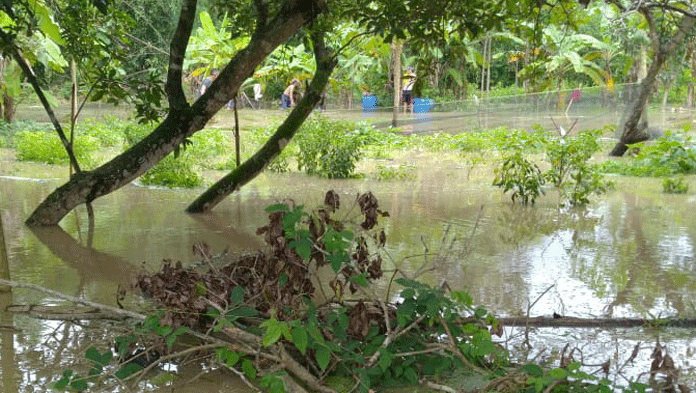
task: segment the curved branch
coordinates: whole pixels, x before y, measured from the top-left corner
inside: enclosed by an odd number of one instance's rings
[[[253,179],[265,169],[268,164],[281,153],[284,148],[290,141],[304,121],[314,109],[321,98],[322,93],[337,62],[332,52],[325,46],[323,32],[312,36],[317,68],[316,73],[305,95],[282,124],[278,128],[275,133],[257,153],[198,197],[185,211],[192,213],[199,213],[209,211],[227,196]]]
[[[167,79],[165,89],[168,96],[170,108],[176,109],[185,108],[188,106],[182,85],[183,65],[187,47],[194,23],[196,10],[197,0],[186,0],[182,5],[178,25],[171,42],[170,47],[170,55]]]
[[[0,29],[0,37],[4,42],[9,43],[8,47],[11,54],[18,64],[26,76],[42,104],[62,143],[68,155],[72,166],[76,173],[81,173],[80,167],[71,145],[66,136],[48,100],[43,92],[33,71],[24,57],[16,46],[9,34]]]

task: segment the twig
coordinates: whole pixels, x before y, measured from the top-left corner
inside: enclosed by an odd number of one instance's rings
[[[237,370],[232,367],[228,366],[225,364],[224,366],[229,370],[236,374],[244,383],[252,389],[257,392],[261,392],[262,391],[249,382],[244,373]]]
[[[0,279],[0,284],[14,287],[31,289],[36,291],[45,293],[58,298],[109,312],[118,315],[139,320],[147,319],[145,315],[126,310],[108,306],[99,303],[93,302],[68,295],[46,288],[37,285],[12,281],[8,280]]]
[[[444,385],[436,384],[432,382],[424,380],[420,382],[425,385],[427,387],[434,390],[442,391],[448,393],[456,393],[458,392],[454,389],[448,386]]]
[[[454,337],[451,332],[446,322],[442,316],[440,316],[440,322],[444,329],[448,337],[449,344],[448,346],[449,350],[459,358],[463,363],[469,367],[474,371],[482,375],[486,375],[486,372],[482,370],[467,359],[457,347]]]

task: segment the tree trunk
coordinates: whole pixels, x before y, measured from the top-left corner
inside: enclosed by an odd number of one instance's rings
[[[6,92],[3,93],[2,108],[2,116],[4,120],[8,123],[12,123],[14,121],[14,117],[16,110],[15,99]]]
[[[639,124],[641,118],[644,116],[649,98],[652,92],[657,76],[668,57],[672,54],[685,38],[696,22],[696,18],[686,14],[682,19],[677,30],[668,43],[664,44],[660,42],[659,38],[654,35],[653,42],[655,49],[654,58],[647,72],[646,76],[641,83],[640,90],[637,98],[627,107],[624,116],[626,120],[620,125],[621,135],[620,139],[609,154],[611,156],[622,156],[628,149],[628,144],[637,143],[648,139],[647,128],[647,124]],[[651,15],[646,15],[646,18],[651,19]]]
[[[131,182],[177,148],[184,140],[203,128],[210,119],[223,107],[262,61],[278,46],[294,35],[299,29],[314,19],[323,10],[317,5],[324,5],[326,0],[286,0],[278,14],[269,20],[267,8],[258,10],[257,26],[247,47],[238,52],[225,67],[204,95],[191,105],[187,104],[182,85],[182,66],[196,13],[196,0],[186,0],[182,6],[179,22],[170,47],[170,59],[166,87],[170,109],[168,115],[154,131],[141,141],[123,153],[94,170],[76,175],[49,195],[36,209],[26,221],[27,226],[48,226],[57,225],[65,215],[78,205],[108,194]],[[266,7],[265,2],[254,2],[260,7]]]
[[[403,43],[397,39],[391,44],[392,54],[392,59],[393,69],[392,69],[394,93],[393,100],[393,110],[392,127],[397,127],[399,108],[401,99],[402,85],[401,57],[403,49]]]
[[[244,163],[219,181],[200,196],[185,210],[190,213],[199,213],[209,211],[227,196],[247,183],[263,171],[291,140],[300,126],[317,105],[328,82],[330,76],[337,63],[335,57],[324,45],[323,36],[317,35],[313,38],[317,70],[304,96],[286,119],[278,128],[275,133],[257,153]]]

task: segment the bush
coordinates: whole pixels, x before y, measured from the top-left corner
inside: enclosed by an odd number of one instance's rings
[[[416,178],[416,175],[412,172],[416,169],[414,166],[405,165],[391,166],[377,165],[377,178],[380,180],[412,180]]]
[[[193,161],[187,156],[180,156],[176,158],[172,155],[169,155],[140,177],[142,184],[162,186],[172,188],[192,188],[202,185],[202,179],[193,169]]]
[[[602,171],[609,173],[614,173],[631,176],[654,176],[654,177],[696,173],[696,151],[688,137],[681,141],[668,133],[665,137],[658,138],[653,144],[641,143],[630,145],[631,149],[638,152],[635,156],[622,160],[616,160],[608,161],[601,166]]]
[[[116,118],[111,118],[104,121],[96,121],[91,119],[78,123],[76,132],[77,138],[88,137],[98,140],[101,147],[113,147],[122,143],[124,139],[124,135],[122,131],[127,125],[126,123]]]
[[[542,174],[538,166],[523,157],[521,151],[517,151],[505,159],[501,167],[495,169],[495,175],[493,185],[503,188],[503,193],[512,190],[512,194],[511,198],[513,203],[519,198],[524,205],[531,203],[533,205],[538,197],[543,193],[542,187],[545,183],[545,178]]]
[[[13,139],[16,133],[23,131],[42,131],[46,129],[46,127],[30,120],[21,120],[8,123],[4,120],[0,119],[0,147],[13,147],[14,143]]]
[[[21,131],[14,135],[14,144],[16,151],[16,155],[19,160],[40,162],[50,164],[69,164],[69,159],[67,153],[62,143],[57,135],[53,132],[39,131]],[[93,163],[90,153],[99,149],[100,145],[99,141],[92,137],[75,138],[73,150],[78,162],[81,166],[90,167]]]
[[[663,192],[673,194],[684,194],[688,192],[688,185],[683,177],[679,176],[674,178],[665,178],[662,183],[663,187]]]
[[[330,121],[322,117],[318,117],[305,122],[295,138],[298,149],[298,170],[304,170],[307,174],[323,176],[330,178],[347,178],[352,176],[355,169],[355,165],[362,155],[362,150],[369,136],[366,128],[352,122],[338,121]]]
[[[589,203],[589,196],[593,194],[602,194],[613,185],[609,182],[605,182],[596,165],[587,163],[600,148],[597,139],[601,131],[590,131],[581,133],[574,137],[562,138],[552,137],[540,138],[538,134],[531,136],[519,133],[515,134],[503,144],[512,150],[504,160],[501,167],[495,170],[496,175],[493,184],[504,189],[504,193],[513,190],[512,197],[513,203],[518,197],[524,204],[533,203],[543,193],[542,186],[547,182],[552,183],[558,189],[569,204],[575,206]],[[529,152],[529,146],[538,145],[543,146],[550,169],[542,173],[537,165],[529,161],[522,156],[522,152]]]

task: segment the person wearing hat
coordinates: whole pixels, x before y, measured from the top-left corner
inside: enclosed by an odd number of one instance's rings
[[[403,78],[402,101],[405,106],[405,112],[410,112],[411,110],[413,99],[412,92],[416,79],[413,67],[408,67]]]
[[[281,96],[281,109],[287,109],[295,106],[294,93],[295,95],[295,88],[300,88],[300,83],[298,79],[293,79],[292,83],[288,86],[286,88]]]

